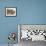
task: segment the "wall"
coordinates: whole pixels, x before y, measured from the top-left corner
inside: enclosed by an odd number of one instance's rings
[[[4,0],[6,1],[2,0],[0,2],[0,44],[7,44],[8,42],[7,35],[8,37],[9,32],[16,32],[17,33],[18,32],[17,27],[18,24],[46,24],[46,0],[8,0],[10,1]],[[6,17],[4,13],[5,13],[4,10],[5,12],[5,7],[16,7],[17,9],[17,16],[15,17]],[[17,43],[17,40],[16,41]]]

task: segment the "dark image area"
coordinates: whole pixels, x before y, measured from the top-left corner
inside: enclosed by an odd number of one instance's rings
[[[10,15],[8,14],[12,15],[16,12],[15,11],[11,9],[12,10],[7,9],[7,15]]]

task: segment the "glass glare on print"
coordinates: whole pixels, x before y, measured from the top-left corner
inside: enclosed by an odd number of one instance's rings
[[[16,8],[6,8],[6,16],[16,16]]]

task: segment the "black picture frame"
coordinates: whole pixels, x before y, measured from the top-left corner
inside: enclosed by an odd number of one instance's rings
[[[17,15],[17,7],[5,7],[5,16],[8,17],[16,17]],[[7,15],[7,9],[11,10],[9,9],[11,9],[15,11],[16,12],[12,15]]]

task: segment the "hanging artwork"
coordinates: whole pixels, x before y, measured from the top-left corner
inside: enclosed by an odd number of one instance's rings
[[[16,8],[12,7],[14,8],[10,7],[8,7],[4,10],[6,10],[6,14],[5,12],[6,16],[16,16]]]

